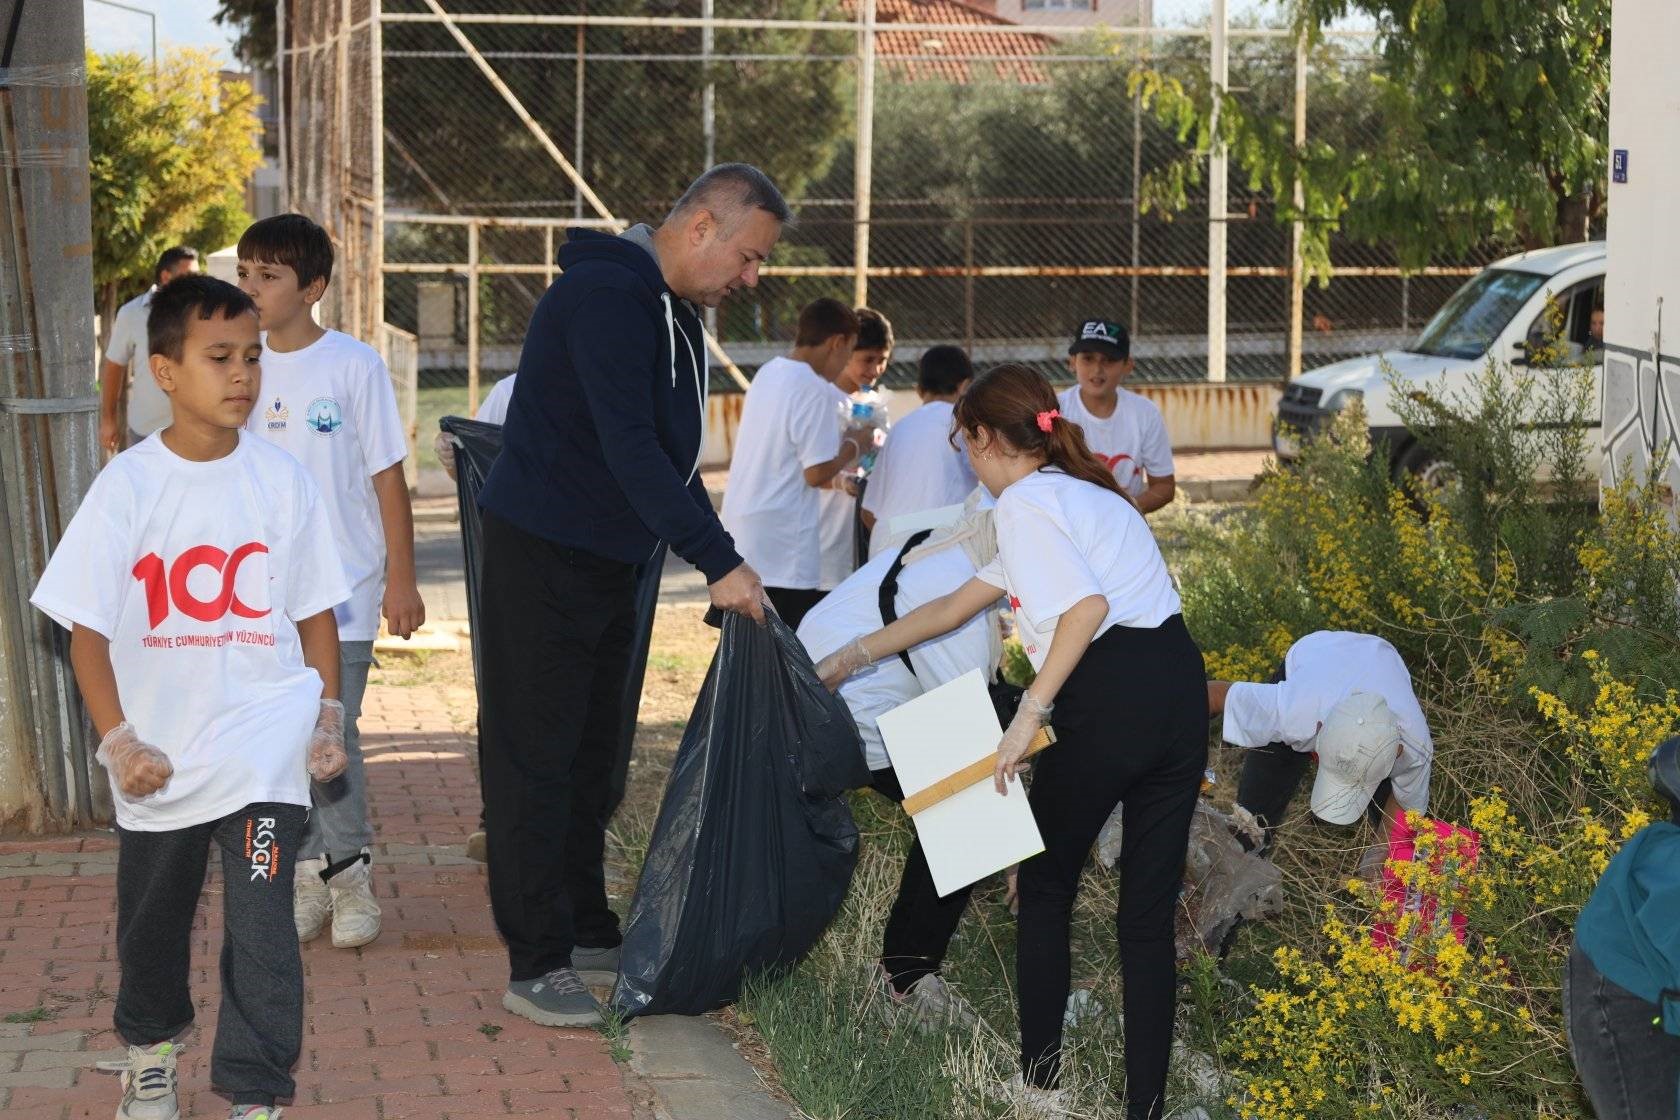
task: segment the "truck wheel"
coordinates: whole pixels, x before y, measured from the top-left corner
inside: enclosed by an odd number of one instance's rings
[[[1423,444],[1415,441],[1406,447],[1395,462],[1394,479],[1420,500],[1424,495],[1439,495],[1459,485],[1459,472],[1454,464]]]

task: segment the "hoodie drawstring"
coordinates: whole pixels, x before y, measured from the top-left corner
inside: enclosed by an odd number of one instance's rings
[[[707,399],[709,395],[709,355],[704,353],[697,355],[686,331],[678,327],[675,321],[674,309],[670,293],[662,291],[661,296],[667,330],[670,353],[672,389],[676,387],[676,359],[675,344],[677,333],[681,334],[689,355],[694,377],[699,418],[700,438],[693,464],[685,485],[691,483],[696,475],[704,452],[707,429]]]

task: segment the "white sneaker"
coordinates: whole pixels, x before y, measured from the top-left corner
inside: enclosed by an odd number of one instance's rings
[[[126,1058],[97,1063],[99,1069],[120,1071],[123,1096],[115,1115],[117,1120],[179,1120],[180,1114],[177,1092],[176,1043],[164,1042],[152,1047],[128,1046]]]
[[[336,948],[352,948],[369,944],[378,937],[381,929],[381,909],[374,897],[371,884],[371,866],[368,860],[368,849],[363,849],[363,859],[331,877],[326,884],[331,895],[332,943]]]
[[[294,868],[294,921],[299,942],[308,942],[321,934],[331,909],[331,897],[320,873],[328,866],[324,857],[298,861]]]
[[[924,1031],[953,1027],[964,1029],[972,1028],[978,1021],[978,1017],[967,1001],[955,993],[938,972],[926,974],[901,995],[893,988],[883,967],[879,973],[879,985],[889,1013],[895,1020],[907,1020],[919,1030]]]
[[[1071,1091],[1064,1089],[1045,1089],[1027,1084],[1021,1074],[1016,1073],[1006,1087],[1006,1097],[1015,1107],[1017,1116],[1038,1120],[1069,1120],[1077,1115],[1074,1111]]]

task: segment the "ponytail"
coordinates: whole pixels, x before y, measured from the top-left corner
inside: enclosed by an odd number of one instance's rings
[[[1021,452],[1043,454],[1047,464],[1072,477],[1114,492],[1135,507],[1135,501],[1120,485],[1109,468],[1091,452],[1079,426],[1061,417],[1054,392],[1045,376],[1024,365],[1009,363],[992,368],[979,376],[955,405],[955,427],[971,439],[981,425],[999,434],[1012,447]]]

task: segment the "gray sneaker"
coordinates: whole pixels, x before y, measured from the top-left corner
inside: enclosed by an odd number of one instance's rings
[[[572,966],[586,983],[597,984],[612,984],[616,982],[620,965],[620,948],[616,946],[603,948],[574,946],[572,953]]]
[[[888,1016],[895,1022],[909,1022],[917,1031],[926,1032],[949,1027],[964,1030],[971,1029],[978,1021],[978,1016],[967,1002],[953,991],[938,972],[925,975],[901,995],[894,990],[883,966],[878,973],[878,984]]]
[[[502,1002],[506,1010],[544,1026],[600,1026],[603,1022],[602,1008],[574,968],[556,969],[539,979],[510,983]]]
[[[98,1069],[120,1071],[123,1094],[115,1120],[179,1120],[180,1113],[177,1092],[176,1043],[164,1042],[152,1047],[128,1046],[125,1058],[97,1063]]]

